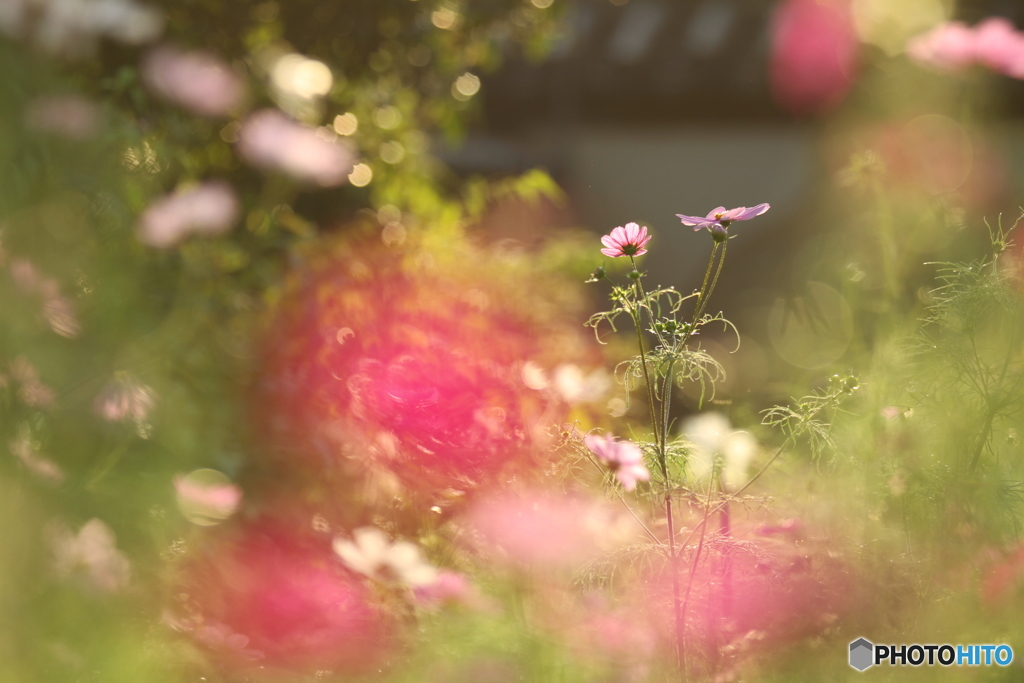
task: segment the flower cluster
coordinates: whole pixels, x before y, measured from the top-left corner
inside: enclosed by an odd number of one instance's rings
[[[940,24],[928,32],[912,39],[907,45],[906,52],[911,59],[925,65],[948,71],[962,71],[974,65],[979,65],[1012,78],[1024,79],[1024,33],[1016,30],[1011,22],[1001,17],[989,17],[972,28],[958,21]]]

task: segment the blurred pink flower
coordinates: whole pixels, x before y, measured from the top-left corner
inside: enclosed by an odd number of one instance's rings
[[[142,77],[149,88],[158,95],[197,114],[212,117],[225,116],[242,105],[246,92],[244,82],[229,66],[211,54],[198,51],[184,52],[170,45],[164,45],[154,49],[147,54],[142,63]]]
[[[181,190],[157,200],[141,216],[138,231],[139,240],[148,245],[159,248],[170,248],[192,234],[217,235],[228,231],[238,219],[240,208],[235,192],[228,184],[221,181],[207,181],[197,186]]]
[[[155,394],[151,388],[125,375],[121,375],[106,385],[97,396],[94,401],[94,409],[99,416],[110,422],[119,422],[129,418],[138,421],[144,420],[155,403]]]
[[[242,663],[236,652],[243,636],[247,639],[244,648],[265,655],[260,664],[311,673],[319,669],[330,669],[340,676],[378,669],[392,645],[395,623],[373,600],[363,581],[331,559],[328,548],[299,535],[289,522],[262,520],[228,530],[217,542],[193,551],[174,590],[202,620],[201,625],[217,625],[219,633],[200,631],[192,633],[201,643],[226,656],[228,662]]]
[[[600,436],[591,434],[586,436],[584,440],[586,445],[598,459],[608,465],[622,485],[628,491],[634,490],[638,481],[648,481],[650,477],[650,472],[643,462],[642,452],[635,444],[629,441],[619,441],[610,435]]]
[[[798,114],[817,113],[829,110],[839,104],[847,94],[858,69],[859,55],[859,43],[855,32],[848,1],[844,0],[785,0],[777,6],[773,20],[772,50],[770,64],[771,85],[775,99],[784,108]]]
[[[1009,20],[1001,17],[989,17],[971,28],[960,22],[946,22],[935,27],[931,30],[910,40],[906,48],[907,55],[917,63],[949,71],[960,71],[976,64],[1010,77],[1024,80],[1024,33],[1017,31]]]
[[[100,109],[95,103],[81,96],[68,94],[38,97],[29,103],[25,111],[25,124],[33,129],[62,136],[74,140],[84,140],[90,138],[98,131],[100,120]]]
[[[694,232],[704,228],[710,229],[715,227],[728,228],[734,220],[744,221],[763,214],[770,209],[770,204],[762,203],[750,208],[744,207],[739,207],[727,210],[721,206],[714,209],[704,217],[692,216],[677,214],[683,225],[694,228]]]
[[[915,61],[942,69],[957,70],[966,68],[974,63],[976,55],[976,34],[962,22],[952,21],[940,25],[928,32],[911,39],[907,45],[906,52]]]
[[[573,566],[596,551],[597,543],[587,525],[587,508],[577,500],[563,496],[557,497],[536,493],[529,493],[524,495],[483,501],[474,508],[470,515],[471,524],[488,542],[501,547],[514,562],[527,565],[534,564],[562,566]]]
[[[1024,34],[1016,30],[1012,22],[1002,17],[990,17],[976,24],[974,29],[976,58],[979,63],[999,73],[1018,79],[1024,78]]]
[[[605,246],[600,252],[609,257],[632,256],[638,256],[647,253],[646,246],[652,238],[647,233],[647,228],[631,222],[622,227],[615,227],[610,234],[602,237],[601,241]]]
[[[431,607],[449,603],[455,603],[465,601],[470,594],[470,587],[465,575],[447,570],[442,570],[437,573],[435,580],[431,583],[415,587],[413,593],[416,600],[423,606]]]
[[[339,185],[345,182],[354,165],[354,155],[347,146],[320,136],[316,130],[305,127],[275,110],[265,109],[249,116],[239,132],[238,150],[242,157],[251,164],[264,169],[281,171],[300,180],[312,182],[325,187]]]
[[[63,527],[54,528],[51,532],[51,544],[55,559],[55,568],[59,576],[66,578],[83,575],[91,587],[104,592],[114,592],[125,586],[130,578],[130,565],[126,557],[117,550],[115,536],[108,526],[97,518],[88,521],[76,534]]]

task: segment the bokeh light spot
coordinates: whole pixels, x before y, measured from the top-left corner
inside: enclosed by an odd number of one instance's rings
[[[360,187],[364,187],[372,181],[373,175],[372,169],[366,163],[361,163],[355,165],[348,177],[349,181],[353,186]]]
[[[851,308],[845,298],[836,290],[828,285],[818,282],[808,282],[805,296],[794,299],[777,299],[768,316],[769,336],[774,348],[783,359],[795,366],[806,369],[822,368],[839,359],[846,350],[852,338],[853,330],[853,316]]]
[[[355,114],[349,112],[337,115],[334,119],[333,123],[333,127],[336,133],[343,136],[348,136],[354,134],[358,128],[358,119]]]

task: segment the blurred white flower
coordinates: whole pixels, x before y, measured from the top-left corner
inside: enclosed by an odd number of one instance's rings
[[[129,45],[139,45],[156,39],[163,30],[164,20],[162,13],[157,9],[128,0],[3,0],[0,4],[0,31],[11,37],[28,41],[50,53],[74,58],[91,54],[100,38],[109,38]]]
[[[54,555],[54,566],[59,577],[66,578],[77,576],[84,577],[92,587],[104,592],[113,592],[125,586],[130,578],[130,564],[126,557],[117,550],[115,536],[109,527],[100,520],[95,518],[88,521],[77,534],[63,527],[54,529],[51,533],[51,544]]]
[[[556,368],[553,374],[553,386],[562,399],[568,403],[573,404],[597,401],[604,397],[612,387],[612,379],[609,373],[601,367],[587,374],[579,367],[573,364],[562,364]]]
[[[167,44],[149,51],[142,63],[142,77],[149,88],[158,95],[199,115],[214,117],[224,116],[241,105],[245,96],[245,86],[241,78],[226,64],[211,54],[199,51],[185,52]]]
[[[756,439],[748,432],[733,430],[728,418],[718,412],[707,412],[687,419],[683,424],[682,429],[687,438],[693,445],[689,462],[695,480],[706,479],[712,472],[717,459],[721,458],[721,482],[726,491],[736,490],[746,483],[748,466],[758,448]]]
[[[207,181],[199,185],[178,191],[154,202],[142,215],[138,229],[138,237],[145,244],[159,248],[170,248],[192,234],[217,235],[228,231],[238,220],[240,206],[234,191],[228,184],[220,181]]]
[[[290,119],[279,111],[267,109],[251,115],[243,124],[239,134],[238,149],[240,154],[248,163],[263,169],[281,171],[303,181],[312,182],[325,187],[343,184],[354,167],[354,155],[346,145],[324,137],[314,129],[308,128]]]
[[[433,584],[437,579],[439,570],[426,561],[419,547],[412,543],[405,541],[391,542],[387,535],[378,529],[371,527],[363,527],[353,531],[353,541],[338,537],[333,540],[333,550],[349,568],[368,577],[381,579],[396,578],[399,582],[414,588]]]

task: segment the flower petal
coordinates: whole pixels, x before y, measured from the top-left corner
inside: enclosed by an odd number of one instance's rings
[[[724,213],[721,220],[747,220],[765,213],[771,207],[766,202],[752,207],[737,207]]]

